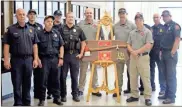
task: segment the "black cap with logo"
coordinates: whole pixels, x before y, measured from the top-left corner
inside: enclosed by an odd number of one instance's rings
[[[37,14],[35,10],[34,9],[30,9],[28,12],[28,14],[32,13]]]
[[[55,15],[60,16],[62,15],[62,11],[58,10],[57,9],[54,13],[54,17]]]
[[[50,18],[53,20],[54,20],[54,16],[49,15],[45,17],[44,20],[45,21]]]

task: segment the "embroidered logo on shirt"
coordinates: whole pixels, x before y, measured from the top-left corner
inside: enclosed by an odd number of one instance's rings
[[[98,26],[95,24],[93,24],[93,27],[96,28]]]
[[[140,32],[141,36],[144,36],[144,32]]]

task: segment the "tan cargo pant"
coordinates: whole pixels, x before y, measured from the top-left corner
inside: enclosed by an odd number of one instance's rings
[[[89,62],[85,62],[81,61],[80,63],[80,67],[79,82],[79,86],[78,84],[79,91],[82,91],[83,92],[85,87],[86,79],[86,73],[88,68]],[[96,69],[97,71],[97,67],[96,65],[95,70],[93,77],[92,87],[95,88],[99,86],[98,83],[98,75]],[[92,68],[91,65],[90,68]]]
[[[119,91],[122,92],[123,80],[123,76],[125,63],[126,64],[128,69],[129,65],[129,59],[127,62],[121,61],[116,63],[118,76],[118,79]]]
[[[146,56],[140,56],[137,58],[132,57],[134,56],[130,56],[130,80],[131,92],[131,96],[137,98],[139,98],[138,82],[138,76],[140,75],[141,78],[143,82],[144,88],[144,97],[145,99],[150,98],[151,98],[152,90],[151,91],[150,75],[150,60],[149,55],[144,55]]]

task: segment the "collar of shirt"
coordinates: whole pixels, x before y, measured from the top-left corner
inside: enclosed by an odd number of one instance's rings
[[[63,24],[61,23],[57,24],[53,23],[53,26],[58,26]]]
[[[157,25],[154,24],[153,28],[158,28],[163,24],[160,23]]]
[[[44,27],[44,33],[53,33],[53,29],[49,30],[51,31],[46,31]]]
[[[33,24],[32,24],[29,22],[27,22],[28,25],[33,26],[38,26],[36,22]]]
[[[166,26],[170,26],[173,22],[171,19],[170,21],[164,24]]]
[[[27,28],[28,26],[26,22],[24,27],[22,27],[20,26],[18,22],[17,21],[16,26],[19,28]]]
[[[86,25],[92,24],[91,25],[93,24],[93,20],[92,19],[91,23],[88,23],[86,20],[85,18],[84,23]]]
[[[68,28],[67,29],[72,29],[76,26],[74,25],[70,28],[69,28],[67,24],[64,25]]]
[[[144,32],[146,28],[147,27],[143,26],[142,30],[140,30],[136,29],[136,32]]]
[[[121,22],[120,22],[120,26],[127,26],[128,25],[128,21],[127,18],[124,24],[121,24]]]

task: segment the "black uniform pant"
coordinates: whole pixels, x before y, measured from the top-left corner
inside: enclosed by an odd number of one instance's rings
[[[51,88],[52,86],[52,80],[51,76],[52,78],[51,73],[48,78],[48,80],[47,84],[48,82],[47,87],[47,91],[48,89],[47,94],[51,96],[52,94]],[[60,90],[61,92],[61,85],[62,77],[61,79],[60,77]],[[61,77],[61,72],[62,70],[61,71],[62,67],[60,67],[59,72],[60,72],[60,76]]]
[[[44,101],[46,96],[46,91],[48,82],[48,78],[50,74],[51,76],[51,91],[53,95],[54,99],[59,99],[60,97],[60,74],[58,64],[58,59],[59,61],[58,57],[54,56],[56,57],[40,57],[42,63],[42,67],[40,71],[41,71],[41,79],[40,77],[41,81],[40,90],[40,95],[39,99]]]
[[[14,104],[15,106],[20,105],[30,105],[31,103],[31,97],[30,93],[31,87],[31,79],[33,67],[32,62],[33,64],[33,58],[31,57],[26,57],[22,58],[18,57],[12,57],[11,60],[11,67],[12,65],[11,72],[11,77],[13,86],[14,98]]]
[[[52,89],[51,91],[52,85],[52,77],[51,72],[48,77],[47,86],[47,91],[48,89],[47,93],[48,95],[52,95]]]
[[[40,90],[40,68],[37,68],[33,70],[33,72],[34,80],[33,78],[34,84],[34,97],[38,98],[40,92],[39,88]]]
[[[74,54],[65,53],[64,58],[64,63],[63,65],[61,75],[62,81],[61,85],[62,83],[61,90],[61,97],[66,97],[67,93],[66,82],[67,75],[68,73],[69,68],[70,70],[71,80],[72,96],[77,96],[78,94],[78,81],[79,65],[79,61],[80,63],[79,59],[75,58],[77,57],[75,56],[79,54],[76,54],[72,53]]]

